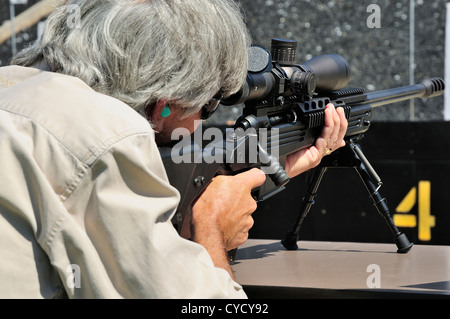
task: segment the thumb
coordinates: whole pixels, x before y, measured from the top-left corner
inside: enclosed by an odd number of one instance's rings
[[[262,185],[265,181],[266,177],[265,173],[261,170],[256,168],[253,168],[253,169],[240,173],[236,175],[240,182],[252,189]]]

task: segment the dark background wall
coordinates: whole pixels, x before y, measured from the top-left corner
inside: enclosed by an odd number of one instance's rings
[[[381,90],[410,84],[411,69],[415,83],[426,77],[444,77],[446,0],[363,0],[359,1],[335,0],[239,0],[245,11],[245,18],[255,43],[269,47],[272,38],[285,38],[298,40],[297,62],[302,63],[319,54],[336,53],[345,57],[351,66],[352,73],[350,86],[364,87],[368,91]],[[415,100],[413,105],[403,102],[378,108],[374,111],[373,126],[362,143],[366,154],[384,182],[381,192],[387,198],[393,214],[397,214],[396,207],[413,187],[417,187],[420,181],[429,181],[431,185],[431,195],[427,201],[435,218],[431,239],[424,241],[418,237],[419,226],[401,228],[413,242],[427,244],[450,244],[450,235],[447,230],[450,223],[449,216],[447,181],[450,164],[448,138],[450,134],[450,123],[443,121],[444,97],[428,100]],[[357,174],[351,169],[332,169],[326,176],[320,188],[320,195],[302,230],[301,238],[319,240],[373,241],[390,242],[392,237],[382,217],[377,214]],[[295,219],[301,197],[305,189],[305,176],[301,176],[290,183],[287,190],[275,198],[261,204],[255,215],[255,226],[250,235],[256,238],[283,238]],[[211,120],[212,125],[234,120],[239,115],[240,107],[222,107]],[[19,50],[36,38],[36,26],[17,34],[17,46]],[[377,4],[380,9],[380,28],[370,28],[366,22],[372,13],[366,11],[371,4]],[[11,40],[0,44],[0,66],[7,65],[11,55]],[[0,24],[9,18],[9,0],[0,0]],[[16,5],[16,14],[39,1],[29,0],[27,5]],[[419,223],[418,194],[417,201],[409,213],[414,215]],[[414,42],[411,42],[410,22],[414,25]],[[414,66],[410,57],[411,48],[414,48]],[[410,15],[412,2],[415,10],[414,18]]]

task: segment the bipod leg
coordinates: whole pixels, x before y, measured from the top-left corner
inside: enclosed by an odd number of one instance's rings
[[[355,166],[355,168],[369,193],[377,210],[384,218],[394,236],[394,241],[398,249],[396,253],[407,253],[413,245],[408,239],[405,234],[399,231],[394,222],[389,211],[385,198],[382,197],[378,191],[382,184],[378,176],[362,152],[358,144],[356,144],[350,141],[350,145],[355,157],[359,159],[360,164]]]
[[[315,170],[311,180],[308,184],[307,192],[305,196],[302,201],[299,214],[293,228],[288,232],[285,239],[281,241],[282,245],[289,250],[296,250],[298,247],[297,243],[299,236],[299,232],[305,218],[306,217],[315,201],[315,199],[321,181],[327,169],[326,166],[319,165]]]

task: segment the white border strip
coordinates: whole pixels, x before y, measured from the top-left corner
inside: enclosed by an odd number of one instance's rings
[[[409,45],[410,54],[409,61],[409,79],[410,85],[415,85],[415,67],[416,69],[415,60],[415,0],[410,0],[410,26],[409,34],[410,32]],[[409,104],[410,106],[410,121],[415,121],[415,106],[414,99],[411,99]]]
[[[445,79],[446,87],[450,82],[450,3],[447,3],[446,6],[447,10],[446,23],[446,27],[445,60]],[[444,95],[445,99],[444,110],[444,120],[449,122],[450,118],[450,89],[446,88]]]

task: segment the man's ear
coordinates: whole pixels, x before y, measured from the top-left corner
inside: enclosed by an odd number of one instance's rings
[[[149,115],[150,119],[154,126],[154,130],[158,132],[162,131],[162,130],[164,126],[165,117],[162,116],[162,111],[163,113],[164,108],[167,104],[167,100],[158,100],[153,106],[147,113]]]

